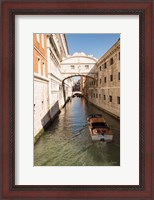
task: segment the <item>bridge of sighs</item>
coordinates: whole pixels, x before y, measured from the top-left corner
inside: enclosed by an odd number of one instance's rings
[[[95,75],[95,71],[93,69],[94,66],[97,61],[97,59],[91,55],[86,55],[86,54],[82,52],[78,53],[79,52],[75,53],[71,56],[69,55],[66,59],[65,57],[61,63],[61,73],[64,81],[68,78],[70,78],[76,76],[87,76],[93,78],[93,79],[96,78]]]

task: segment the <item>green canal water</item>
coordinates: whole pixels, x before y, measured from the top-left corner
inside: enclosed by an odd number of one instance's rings
[[[84,98],[78,98],[76,97],[71,99],[62,110],[58,116],[34,146],[34,166],[120,166],[120,121],[98,109],[92,105],[88,103]],[[89,114],[93,114],[98,113],[103,114],[108,124],[111,128],[114,136],[113,142],[109,143],[97,142],[93,142],[90,137],[86,119]]]

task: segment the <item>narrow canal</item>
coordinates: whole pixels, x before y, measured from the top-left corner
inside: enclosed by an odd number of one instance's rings
[[[61,112],[48,129],[34,146],[34,165],[37,166],[120,166],[120,121],[98,109],[89,103],[83,98],[76,97],[67,103],[65,108]],[[87,125],[86,119],[89,114],[93,114],[96,113],[103,114],[108,124],[111,128],[114,135],[113,142],[109,143],[97,142],[92,142]]]

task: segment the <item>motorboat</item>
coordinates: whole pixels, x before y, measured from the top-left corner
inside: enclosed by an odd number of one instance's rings
[[[110,128],[101,114],[91,114],[93,115],[89,115],[87,119],[90,133],[92,140],[95,141],[111,142],[113,139],[113,135]]]

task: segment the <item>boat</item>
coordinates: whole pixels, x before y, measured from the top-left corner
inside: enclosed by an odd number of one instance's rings
[[[89,115],[87,119],[90,133],[92,140],[95,141],[111,142],[113,139],[113,135],[110,128],[101,114],[91,114],[93,115]]]

